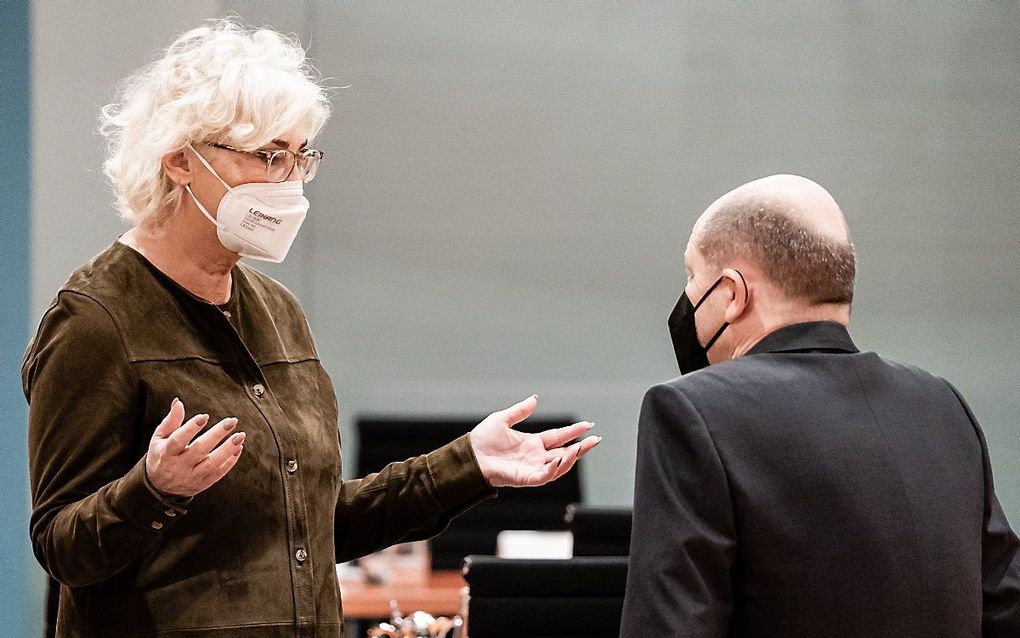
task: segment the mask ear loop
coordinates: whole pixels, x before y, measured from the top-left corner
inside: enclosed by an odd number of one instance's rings
[[[693,307],[693,312],[696,312],[699,307],[706,301],[709,296],[718,286],[722,281],[724,277],[720,276],[714,284],[704,293],[702,297]]]
[[[228,191],[232,190],[232,187],[225,182],[211,166],[203,156],[197,152],[189,141],[187,145],[199,160],[209,171],[224,187]]]
[[[711,348],[721,335],[726,328],[730,325],[729,322],[724,322],[720,328],[704,347],[706,354],[710,348]],[[749,298],[749,295],[746,282],[742,274],[739,270],[735,270],[740,277],[744,285],[745,293],[745,298],[744,303],[746,304]],[[723,277],[720,277],[714,285],[707,291],[710,292],[722,281]],[[707,292],[698,304],[700,306],[703,301],[707,298],[708,294]]]
[[[189,141],[186,145],[207,169],[225,188],[229,193],[232,189],[216,172],[201,154],[200,155]],[[203,215],[218,228],[222,227],[217,221],[207,210],[194,194],[189,184],[185,184],[185,188]]]

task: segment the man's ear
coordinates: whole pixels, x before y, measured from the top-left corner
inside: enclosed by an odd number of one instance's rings
[[[161,158],[162,168],[171,181],[182,187],[191,183],[193,177],[192,164],[185,149],[181,148],[176,150],[165,153]]]
[[[724,315],[724,320],[728,323],[732,323],[742,315],[750,304],[751,292],[746,280],[740,271],[731,268],[727,268],[722,271],[721,275],[726,279],[727,288],[730,294],[727,303]]]

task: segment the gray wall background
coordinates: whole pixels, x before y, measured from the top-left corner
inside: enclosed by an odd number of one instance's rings
[[[69,3],[45,0],[33,4],[33,309],[38,317],[66,275],[122,232],[100,169],[102,150],[94,119],[118,80],[153,57],[179,32],[226,11],[299,35],[336,91],[334,117],[317,143],[328,155],[309,191],[313,209],[287,263],[265,269],[288,285],[303,302],[341,401],[343,437],[350,443],[352,418],[361,413],[484,414],[539,391],[542,413],[568,413],[596,421],[605,442],[586,461],[585,495],[596,504],[628,504],[632,494],[637,414],[644,389],[676,374],[664,321],[683,285],[682,249],[695,218],[713,199],[742,182],[778,171],[804,174],[829,187],[849,218],[861,261],[852,331],[860,346],[920,365],[952,380],[965,394],[986,431],[1001,501],[1014,525],[1020,524],[1020,377],[1020,258],[1020,10],[1017,3],[447,2],[251,2]]]

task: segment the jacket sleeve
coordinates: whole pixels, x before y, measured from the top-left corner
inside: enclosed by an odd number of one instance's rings
[[[731,572],[736,546],[733,514],[725,470],[704,422],[694,407],[676,387],[664,384],[651,388],[644,397],[639,423],[633,525],[628,576],[620,636],[626,638],[645,636],[696,636],[700,638],[726,637],[732,604]]]
[[[494,497],[496,493],[483,476],[472,449],[468,433],[454,441],[428,454],[388,465],[379,472],[360,479],[346,481],[342,484],[335,517],[336,559],[341,562],[356,558],[399,542],[405,542],[429,538],[444,530],[453,518],[479,502]]]
[[[1003,638],[1020,636],[1020,541],[1010,526],[996,496],[987,445],[982,431],[968,405],[956,388],[949,384],[966,412],[980,441],[985,479],[984,525],[982,533],[982,565],[983,621],[982,635],[986,638]]]
[[[63,291],[45,315],[24,360],[22,371],[23,388],[29,403],[29,465],[32,506],[30,534],[35,555],[46,571],[56,580],[75,588],[107,580],[145,552],[187,510],[156,495],[145,479],[144,454],[148,442],[135,441],[135,415],[139,413],[140,389],[131,369],[122,340],[111,317],[97,302],[80,294]]]

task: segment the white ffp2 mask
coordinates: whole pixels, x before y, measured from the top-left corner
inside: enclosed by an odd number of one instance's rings
[[[185,187],[199,209],[217,228],[217,237],[224,247],[245,257],[277,263],[285,258],[309,209],[309,201],[303,195],[303,182],[296,180],[273,183],[247,183],[232,187],[227,184],[200,154],[189,144],[192,150],[202,163],[227,189],[217,208],[217,216],[213,218],[187,185]]]

